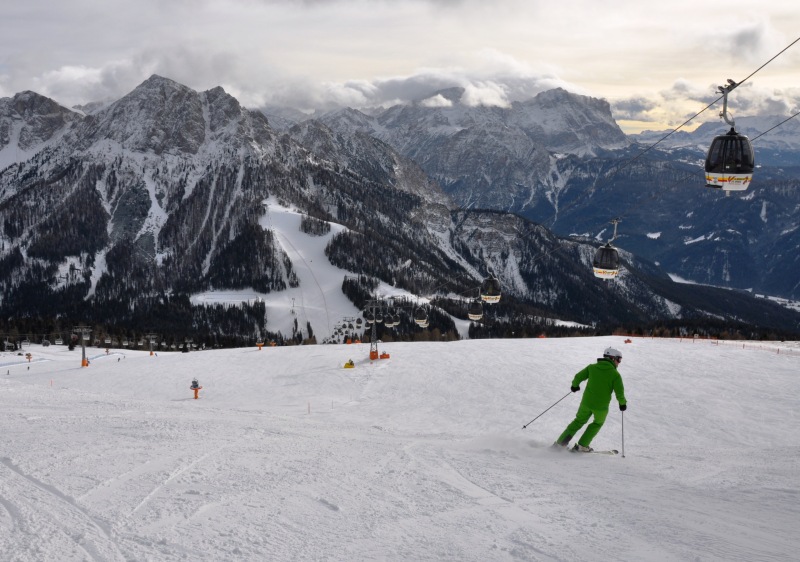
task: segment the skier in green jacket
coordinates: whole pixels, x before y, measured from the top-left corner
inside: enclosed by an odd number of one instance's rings
[[[580,390],[580,383],[589,379],[575,418],[567,427],[554,444],[554,447],[562,447],[566,448],[573,436],[594,416],[593,422],[588,426],[572,450],[582,452],[589,452],[593,450],[589,445],[604,424],[608,413],[612,391],[616,396],[620,410],[625,411],[627,407],[622,379],[617,369],[622,359],[622,353],[613,347],[605,348],[603,357],[598,359],[596,363],[588,366],[576,374],[571,384],[572,393]]]

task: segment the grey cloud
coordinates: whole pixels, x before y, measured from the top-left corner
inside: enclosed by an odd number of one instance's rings
[[[471,94],[467,97],[475,104],[504,106],[511,102],[529,99],[542,91],[558,87],[576,91],[575,87],[551,76],[534,76],[496,75],[490,76],[460,72],[428,70],[414,75],[370,80],[348,81],[340,83],[314,84],[309,81],[296,82],[279,90],[265,93],[265,104],[290,106],[303,109],[315,109],[330,110],[346,106],[358,108],[384,106],[400,103],[412,103],[427,99],[438,91],[454,87],[463,87]]]
[[[713,26],[709,29],[713,31],[701,39],[705,51],[712,52],[723,60],[727,59],[736,62],[744,61],[749,64],[760,64],[779,51],[781,47],[776,30],[764,20],[755,20],[737,28]]]
[[[652,117],[647,114],[657,106],[654,101],[643,97],[635,97],[622,100],[617,100],[612,103],[612,112],[615,118],[619,120],[653,121]]]

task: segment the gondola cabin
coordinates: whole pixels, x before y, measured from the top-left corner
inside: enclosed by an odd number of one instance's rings
[[[747,136],[737,133],[732,126],[727,134],[715,137],[710,146],[705,163],[706,186],[727,191],[741,191],[746,190],[752,179],[754,168],[754,152],[750,141]]]
[[[476,298],[470,305],[468,309],[468,317],[470,320],[477,321],[481,320],[483,316],[483,307],[481,301]]]
[[[500,283],[497,278],[492,275],[483,281],[480,291],[480,296],[482,301],[492,304],[499,302],[501,295]]]
[[[429,324],[428,316],[425,310],[420,307],[414,313],[414,322],[419,326],[423,328],[427,328]]]
[[[596,277],[604,279],[611,279],[616,277],[619,272],[619,257],[618,250],[608,242],[596,251],[593,261],[593,272]]]

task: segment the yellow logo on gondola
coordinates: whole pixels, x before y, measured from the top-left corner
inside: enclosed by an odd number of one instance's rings
[[[718,176],[706,175],[706,183],[726,183],[738,185],[744,185],[749,184],[752,180],[752,176],[733,175],[731,176]]]
[[[619,272],[619,270],[613,269],[604,269],[595,267],[593,270],[595,275],[599,277],[608,278],[615,277]]]

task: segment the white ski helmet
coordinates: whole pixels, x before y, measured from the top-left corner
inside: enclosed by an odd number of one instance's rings
[[[622,354],[618,349],[611,347],[609,347],[605,349],[604,353],[604,357],[613,357],[621,359],[622,358]]]

